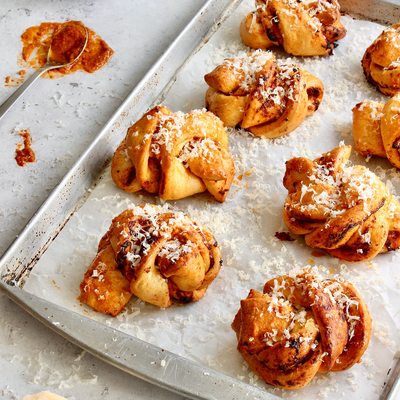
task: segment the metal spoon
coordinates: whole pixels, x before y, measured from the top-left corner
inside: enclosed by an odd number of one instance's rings
[[[82,25],[76,24],[83,27],[85,31],[85,42],[79,54],[73,60],[69,62],[65,60],[61,61],[54,60],[51,56],[52,52],[51,45],[47,54],[47,60],[45,65],[37,70],[16,90],[0,107],[0,120],[8,111],[19,99],[33,84],[41,75],[47,71],[54,69],[72,65],[76,62],[83,52],[86,47],[88,40],[88,33],[87,29]],[[59,31],[56,36],[62,32],[66,27]]]

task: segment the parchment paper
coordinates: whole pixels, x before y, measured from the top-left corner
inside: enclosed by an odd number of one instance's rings
[[[341,17],[348,32],[332,56],[301,58],[287,57],[279,48],[272,49],[277,57],[300,65],[320,78],[325,86],[325,94],[319,110],[290,135],[273,140],[256,138],[244,132],[230,129],[230,151],[235,157],[236,177],[225,204],[219,204],[207,193],[170,203],[171,208],[185,212],[208,227],[220,243],[224,262],[222,270],[201,301],[183,306],[177,303],[167,309],[162,309],[133,298],[120,315],[114,318],[97,313],[78,301],[80,283],[95,254],[99,240],[109,227],[112,218],[134,203],[163,203],[158,197],[141,192],[134,194],[124,193],[113,184],[109,169],[81,209],[75,213],[32,271],[23,289],[57,304],[221,372],[261,387],[282,397],[377,399],[400,339],[400,295],[399,252],[378,255],[371,263],[345,264],[329,256],[315,257],[299,236],[292,242],[279,242],[274,233],[286,229],[281,217],[286,191],[282,184],[286,160],[294,156],[315,157],[338,146],[341,141],[353,145],[351,133],[352,109],[361,100],[388,100],[365,81],[360,61],[365,50],[384,28],[378,24]],[[236,349],[236,337],[230,326],[242,300],[252,288],[261,291],[266,280],[286,273],[296,266],[318,266],[322,276],[339,276],[353,282],[363,295],[373,319],[372,340],[362,362],[348,371],[338,373],[318,374],[307,387],[298,391],[286,391],[267,386],[253,374]],[[207,87],[203,79],[204,74],[209,72],[224,58],[237,56],[239,50],[249,51],[240,41],[238,30],[241,19],[254,8],[253,1],[244,1],[212,38],[193,58],[178,78],[162,104],[174,111],[202,108]],[[399,173],[385,160],[376,158],[366,159],[353,151],[352,158],[354,163],[366,165],[379,175],[393,193],[400,192]]]

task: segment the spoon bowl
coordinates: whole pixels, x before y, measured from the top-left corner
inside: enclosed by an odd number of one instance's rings
[[[77,23],[67,25],[54,35],[53,39],[48,52],[46,65],[52,65],[57,68],[73,65],[80,57],[86,47],[88,39],[88,33],[86,28],[82,25]]]
[[[47,60],[45,65],[38,69],[0,106],[0,120],[9,110],[22,96],[42,74],[50,70],[58,68],[69,67],[73,65],[79,58],[81,56],[87,45],[88,39],[88,31],[86,27],[77,23],[73,23],[67,25],[55,34],[47,54]]]

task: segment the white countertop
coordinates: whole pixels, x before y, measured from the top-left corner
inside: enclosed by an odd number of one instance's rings
[[[0,38],[2,49],[0,68],[0,105],[16,90],[4,86],[5,78],[22,69],[17,62],[22,50],[20,36],[26,28],[45,22],[63,22],[67,20],[80,20],[102,37],[116,53],[105,67],[92,75],[80,72],[58,79],[39,79],[21,101],[0,121],[0,130],[2,137],[0,175],[0,255],[5,251],[55,186],[129,93],[203,5],[206,0],[152,0],[148,1],[128,0],[111,1],[101,0],[44,0],[37,2],[26,0],[0,0]],[[69,399],[106,398],[114,400],[127,398],[144,399],[181,399],[182,397],[154,386],[127,374],[101,361],[68,342],[37,321],[4,295],[0,293],[0,371],[0,391],[2,400],[16,399],[45,390],[62,395]],[[33,140],[32,147],[36,154],[37,161],[22,168],[18,166],[14,158],[17,143],[23,143],[18,133],[19,129],[29,129]]]

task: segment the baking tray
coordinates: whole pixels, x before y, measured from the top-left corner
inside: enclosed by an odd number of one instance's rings
[[[230,14],[236,9],[241,1],[209,0],[127,98],[55,189],[0,260],[1,281],[0,289],[38,319],[69,340],[102,359],[138,377],[191,398],[218,399],[274,399],[278,397],[261,389],[194,362],[88,318],[21,290],[29,276],[30,272],[68,221],[85,202],[90,195],[108,164],[115,149],[124,135],[128,126],[148,109],[162,100],[174,83],[180,72],[193,56],[208,40]],[[394,2],[378,1],[357,1],[341,0],[342,11],[350,15],[386,24],[391,24],[400,21],[400,9]],[[388,394],[382,393],[394,399],[395,390]],[[169,368],[159,368],[165,364]]]

